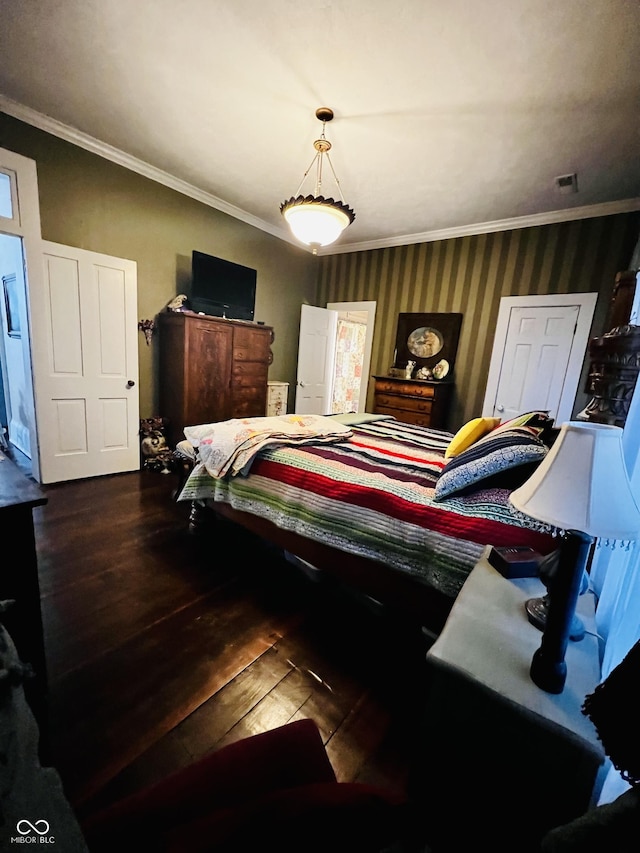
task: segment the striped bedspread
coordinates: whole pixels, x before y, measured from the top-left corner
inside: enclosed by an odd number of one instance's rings
[[[464,497],[453,497],[436,503],[433,498],[435,482],[445,462],[443,452],[453,436],[449,433],[406,424],[390,418],[351,425],[351,437],[337,443],[300,446],[282,446],[260,451],[247,476],[213,479],[198,462],[179,496],[179,500],[210,500],[226,502],[237,509],[266,518],[278,526],[345,551],[378,560],[420,579],[454,598],[487,545],[503,546],[528,545],[545,555],[557,546],[551,535],[510,507],[507,489],[483,490]]]

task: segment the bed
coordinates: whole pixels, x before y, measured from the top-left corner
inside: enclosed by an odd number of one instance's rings
[[[444,456],[458,435],[400,422],[388,416],[350,415],[320,419],[337,425],[337,432],[298,442],[264,442],[252,455],[242,458],[233,472],[211,464],[217,425],[203,425],[185,429],[186,440],[176,447],[177,457],[189,461],[190,472],[179,489],[177,500],[191,502],[190,530],[201,531],[202,518],[224,518],[245,527],[317,570],[326,572],[378,602],[413,614],[433,633],[438,634],[465,579],[488,546],[529,546],[543,556],[555,549],[555,531],[519,514],[508,501],[510,490],[525,479],[549,448],[527,424],[502,431],[501,443],[513,457],[515,441],[517,464],[486,466],[492,430],[473,439],[454,459]],[[475,453],[472,482],[468,473],[470,453]],[[518,441],[528,446],[523,456]]]

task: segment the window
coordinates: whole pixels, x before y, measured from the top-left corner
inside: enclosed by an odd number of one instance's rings
[[[13,214],[12,187],[12,183],[10,175],[4,172],[0,171],[0,217],[4,218],[13,219]]]

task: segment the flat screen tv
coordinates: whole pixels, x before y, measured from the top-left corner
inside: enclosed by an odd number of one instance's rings
[[[192,254],[192,279],[190,299],[191,310],[205,314],[233,319],[254,320],[257,274],[256,270],[194,250]]]

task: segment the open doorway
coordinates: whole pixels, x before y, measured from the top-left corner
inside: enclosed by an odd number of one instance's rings
[[[352,412],[365,412],[366,406],[367,394],[376,305],[374,301],[360,302],[327,303],[327,309],[338,311],[338,322],[333,370],[333,381],[331,397],[331,413]]]
[[[31,469],[31,435],[33,431],[33,415],[30,403],[30,361],[25,294],[23,246],[21,237],[0,232],[0,446],[16,454],[24,471]]]
[[[355,302],[351,303],[328,303],[326,308],[302,305],[301,313],[295,403],[295,413],[300,414],[318,414],[322,415],[352,412],[365,412],[376,306],[376,302]],[[337,353],[337,343],[339,323],[342,331],[341,352]]]
[[[331,414],[357,411],[359,407],[360,393],[364,377],[363,369],[367,323],[367,311],[338,311],[336,342],[330,410]]]
[[[3,394],[9,427],[11,447],[16,447],[18,452],[25,453],[25,474],[28,461],[31,474],[36,481],[40,483],[40,463],[35,411],[34,378],[31,343],[34,338],[31,313],[28,306],[28,294],[41,275],[41,233],[37,181],[35,161],[0,147],[0,232],[3,242],[3,255],[1,276],[8,276],[9,282],[0,282],[3,291],[0,296],[3,305],[1,329],[0,358],[2,364]],[[7,352],[10,348],[14,357],[15,376],[7,370]],[[7,304],[12,317],[7,322]]]

